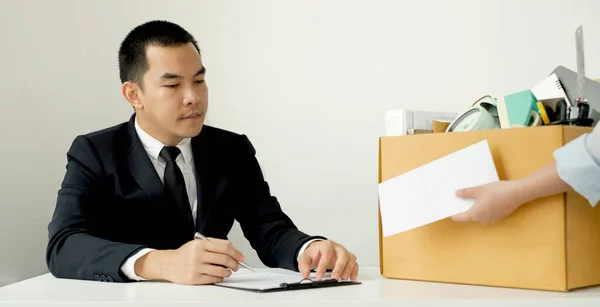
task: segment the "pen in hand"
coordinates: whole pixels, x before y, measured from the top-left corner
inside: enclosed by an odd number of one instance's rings
[[[241,261],[236,262],[241,266],[253,272],[257,272],[255,270],[245,263]],[[194,238],[197,239],[204,240],[208,241],[208,238],[207,238],[201,234],[197,232],[194,234]]]

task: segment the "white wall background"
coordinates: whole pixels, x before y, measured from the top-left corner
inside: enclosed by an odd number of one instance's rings
[[[150,19],[166,19],[180,24],[196,36],[202,49],[210,93],[209,124],[245,133],[253,140],[268,181],[283,207],[301,229],[339,241],[357,254],[362,265],[378,265],[377,216],[377,140],[384,132],[384,110],[399,107],[459,112],[483,94],[503,95],[532,87],[560,64],[575,69],[574,30],[580,24],[584,25],[587,72],[591,78],[600,78],[600,0],[497,0],[345,1],[339,0],[163,1],[4,0],[0,2],[0,133],[2,146],[0,158],[0,286],[46,272],[44,257],[48,224],[65,167],[65,154],[74,136],[128,120],[131,110],[121,96],[116,58],[119,43],[130,29]],[[236,226],[230,239],[245,252],[251,264],[260,265]]]

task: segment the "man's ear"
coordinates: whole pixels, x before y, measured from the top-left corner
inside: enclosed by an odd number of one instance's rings
[[[131,104],[133,108],[137,110],[139,109],[143,109],[143,104],[141,100],[141,98],[142,94],[141,89],[135,82],[127,81],[122,84],[122,94],[129,104]]]

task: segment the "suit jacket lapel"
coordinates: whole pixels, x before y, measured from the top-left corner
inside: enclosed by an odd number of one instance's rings
[[[215,190],[214,186],[215,182],[215,159],[210,157],[210,146],[206,140],[206,136],[202,133],[191,140],[194,159],[198,197],[196,223],[197,232],[203,233],[208,220],[211,208],[215,200]]]
[[[129,125],[129,133],[131,144],[131,146],[128,158],[128,164],[132,174],[137,183],[152,201],[158,201],[162,199],[164,191],[164,186],[160,180],[160,178],[157,173],[135,130],[134,123],[135,114],[131,119]]]

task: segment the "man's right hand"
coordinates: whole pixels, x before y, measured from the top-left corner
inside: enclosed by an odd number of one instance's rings
[[[187,243],[175,250],[154,250],[143,256],[138,259],[135,264],[135,271],[136,275],[149,280],[165,280],[179,284],[195,285],[210,284],[221,282],[225,278],[230,276],[232,271],[238,271],[238,261],[243,261],[244,257],[241,252],[235,249],[229,241],[211,238],[207,241],[203,240],[193,240]]]

